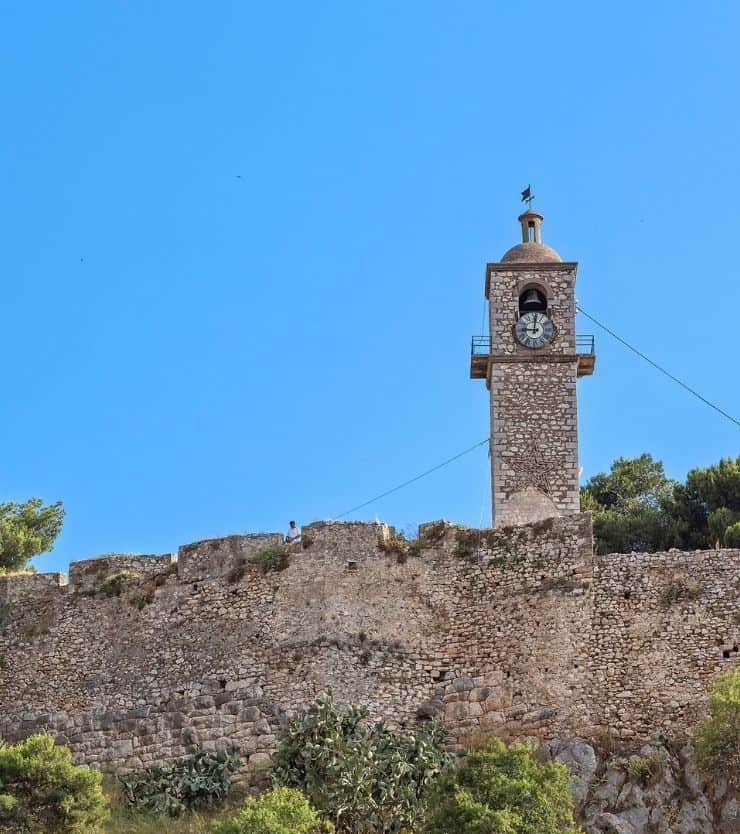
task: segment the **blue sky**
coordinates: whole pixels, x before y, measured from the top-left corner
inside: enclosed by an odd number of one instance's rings
[[[111,551],[166,552],[195,539],[332,517],[486,437],[489,428],[485,384],[468,379],[469,337],[482,329],[484,267],[518,240],[519,191],[530,181],[545,219],[542,235],[566,259],[579,261],[578,298],[588,310],[731,413],[740,413],[737,371],[738,246],[740,7],[735,3],[356,3],[0,2],[0,151],[3,297],[0,497],[63,499],[68,517],[55,551],[34,561],[41,570],[64,569],[69,560]],[[581,456],[586,478],[620,456],[652,452],[674,477],[740,451],[740,431],[598,332],[597,373],[579,383]],[[473,525],[490,522],[487,454],[483,448],[358,514],[400,527],[443,516]]]

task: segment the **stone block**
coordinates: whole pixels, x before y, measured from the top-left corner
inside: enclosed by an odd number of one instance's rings
[[[272,766],[272,758],[269,754],[262,752],[257,752],[249,756],[249,768],[256,771],[268,769]]]
[[[456,692],[467,692],[472,691],[475,685],[473,679],[468,676],[462,676],[453,680],[453,687]]]

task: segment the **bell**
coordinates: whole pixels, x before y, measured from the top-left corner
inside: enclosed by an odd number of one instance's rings
[[[520,309],[525,311],[530,310],[540,310],[544,308],[546,304],[546,301],[543,295],[537,290],[532,288],[527,291],[520,300]]]

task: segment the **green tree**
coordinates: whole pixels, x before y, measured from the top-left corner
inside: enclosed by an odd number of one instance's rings
[[[450,761],[444,749],[445,732],[436,722],[426,725],[414,733],[401,734],[392,732],[381,723],[367,723],[367,710],[351,705],[344,712],[336,706],[330,692],[294,718],[273,760],[275,783],[302,790],[322,817],[331,819],[342,834],[388,834],[412,828],[420,820],[423,809],[423,798],[428,787]]]
[[[565,766],[558,762],[538,762],[533,755],[532,748],[525,744],[513,744],[507,747],[502,741],[496,740],[489,747],[469,755],[457,769],[442,774],[432,789],[428,801],[428,814],[423,830],[425,834],[575,834],[579,831],[573,818],[573,802],[568,786],[568,775]]]
[[[0,504],[0,573],[25,569],[32,556],[50,550],[62,527],[64,516],[64,511],[61,501],[45,506],[40,498],[32,498],[23,503],[9,502]]]
[[[608,473],[594,475],[581,490],[581,509],[593,512],[595,544],[598,553],[665,550],[674,547],[686,550],[711,548],[718,544],[725,547],[740,547],[740,459],[724,459],[709,467],[691,470],[682,484],[666,478],[662,463],[653,459],[648,453],[635,458],[617,458]]]
[[[323,834],[329,834],[334,830],[331,823],[321,821],[305,796],[298,790],[283,787],[273,789],[256,798],[247,799],[245,806],[233,817],[214,826],[214,834]]]
[[[707,516],[707,526],[710,539],[710,544],[719,542],[722,545],[726,544],[727,532],[740,521],[740,513],[734,511],[726,507],[720,507],[709,512]]]
[[[735,459],[722,459],[716,464],[709,467],[691,470],[687,475],[686,482],[675,489],[674,513],[683,521],[684,535],[683,546],[688,549],[713,547],[717,542],[722,546],[733,546],[733,535],[728,541],[728,533],[740,520],[740,456]]]
[[[730,548],[740,548],[740,521],[727,527],[724,534],[724,546]]]
[[[676,483],[666,477],[662,463],[646,453],[634,458],[619,458],[613,463],[609,472],[594,475],[581,490],[581,509],[592,511],[596,549],[600,553],[662,550],[681,545],[681,526],[671,509]]]
[[[37,734],[16,745],[0,745],[0,830],[6,834],[93,834],[100,831],[102,822],[108,817],[107,804],[101,788],[101,777],[98,772],[73,765],[69,748],[55,746],[51,735]]]
[[[708,717],[697,727],[695,749],[697,766],[706,777],[719,776],[728,778],[736,787],[740,787],[740,668],[721,675],[716,679],[709,693]]]
[[[600,473],[592,477],[582,491],[589,493],[600,507],[622,511],[626,510],[637,502],[649,506],[660,507],[662,498],[674,483],[667,479],[662,462],[654,460],[650,454],[645,453],[635,458],[617,458],[613,463],[609,473]]]

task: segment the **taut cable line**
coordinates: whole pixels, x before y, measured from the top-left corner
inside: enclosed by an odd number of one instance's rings
[[[654,361],[589,313],[584,310],[580,304],[576,304],[576,310],[613,338],[665,376],[735,425],[740,427],[740,421],[702,395],[697,391]],[[480,447],[489,443],[491,439],[487,437],[462,451],[412,478],[361,503],[330,519],[335,521],[343,518],[412,484],[450,464]]]
[[[578,304],[576,304],[577,311],[583,315],[615,339],[660,372],[711,408],[740,428],[740,421],[724,410],[704,397],[698,392],[644,354],[601,322],[587,312]]]
[[[478,448],[489,443],[488,437],[464,450],[414,477],[360,504],[355,506],[332,518],[331,521],[336,521],[369,505],[419,480],[448,465]]]

